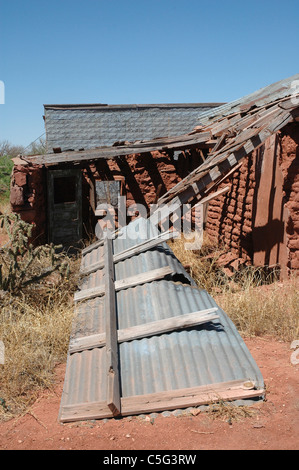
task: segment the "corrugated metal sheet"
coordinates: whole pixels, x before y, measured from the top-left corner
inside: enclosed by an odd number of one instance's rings
[[[91,149],[96,147],[111,146],[117,141],[124,141],[149,140],[163,136],[173,136],[187,133],[197,125],[201,113],[218,104],[204,104],[178,105],[155,105],[148,107],[142,106],[120,106],[76,107],[72,106],[66,107],[57,107],[49,105],[45,106],[45,118],[46,136],[48,153],[53,152],[52,148],[60,147],[62,151],[67,150]]]
[[[239,379],[252,381],[259,390],[264,386],[261,373],[237,330],[224,311],[218,308],[219,319],[200,326],[130,341],[119,344],[119,367],[122,398],[130,397],[220,383]],[[175,272],[185,276],[183,282],[176,282],[172,279],[151,282],[117,292],[116,299],[118,329],[126,328],[218,306],[207,292],[194,286],[194,282],[189,276],[169,248],[158,246],[157,248],[135,256],[115,265],[116,278],[121,278],[162,266],[166,263],[172,263]],[[68,420],[62,411],[71,406],[80,408],[81,404],[92,404],[96,402],[104,402],[106,398],[105,347],[69,354],[60,414],[61,420]],[[105,317],[103,296],[80,303],[78,307],[78,314],[74,322],[72,339],[105,332]],[[149,224],[148,220],[138,219],[125,229],[135,231],[138,225],[142,240],[145,233],[149,237],[155,234],[157,229]],[[128,238],[114,240],[114,254],[138,242],[138,237],[135,241]],[[95,260],[96,253],[103,250],[97,249],[84,256],[82,263],[83,268]],[[95,282],[103,282],[101,277],[98,272],[88,275],[83,288]],[[101,417],[112,415],[104,412]],[[102,255],[98,253],[97,261]]]

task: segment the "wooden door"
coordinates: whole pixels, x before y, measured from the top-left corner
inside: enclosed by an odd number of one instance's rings
[[[76,245],[82,238],[82,175],[81,170],[65,169],[67,170],[48,170],[48,220],[49,222],[48,237],[49,242],[56,244],[61,244],[65,247]]]

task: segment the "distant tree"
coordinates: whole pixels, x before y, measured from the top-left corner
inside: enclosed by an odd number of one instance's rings
[[[5,140],[0,142],[0,202],[4,202],[9,200],[10,182],[11,174],[13,166],[13,163],[11,159],[24,152],[24,147],[22,146],[12,145],[9,141]]]
[[[0,157],[4,156],[11,157],[15,157],[20,154],[24,152],[24,147],[19,145],[14,145],[10,144],[10,142],[6,140],[0,142]]]
[[[38,155],[45,154],[46,152],[46,141],[44,138],[40,138],[30,144],[26,150],[26,154],[29,155]]]
[[[21,154],[25,155],[38,155],[46,153],[46,143],[45,139],[40,137],[35,141],[26,147],[19,145],[12,145],[9,141],[5,140],[0,142],[0,157],[5,156],[13,158]]]

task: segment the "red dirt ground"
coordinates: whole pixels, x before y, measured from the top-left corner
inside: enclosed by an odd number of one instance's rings
[[[56,381],[55,390],[44,392],[26,415],[0,424],[0,450],[149,450],[299,450],[299,365],[292,365],[290,344],[279,342],[269,338],[251,338],[245,340],[264,377],[267,391],[266,401],[253,406],[254,415],[229,423],[220,418],[214,419],[207,412],[202,412],[195,416],[165,417],[159,414],[154,420],[137,417],[103,421],[89,421],[61,424],[57,420],[64,378],[65,364],[59,365],[56,370]]]

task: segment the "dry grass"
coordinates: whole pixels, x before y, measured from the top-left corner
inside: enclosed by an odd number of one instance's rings
[[[242,406],[236,405],[232,402],[224,401],[220,399],[217,403],[212,403],[208,406],[207,411],[208,416],[214,419],[219,419],[227,422],[231,424],[235,421],[240,421],[245,418],[249,418],[254,416],[257,412],[257,410],[252,408],[248,406]]]
[[[291,341],[299,338],[299,317],[298,313],[299,299],[299,278],[293,278],[283,283],[279,282],[275,273],[266,274],[264,269],[248,266],[233,276],[227,276],[218,263],[219,257],[225,253],[225,248],[211,243],[206,237],[201,249],[197,251],[186,250],[184,238],[169,243],[177,258],[185,265],[198,286],[206,290],[211,294],[218,304],[229,316],[235,324],[241,334],[248,336],[270,335],[284,341]]]
[[[293,278],[283,283],[275,282],[273,284],[256,287],[249,284],[237,292],[233,293],[225,293],[214,298],[224,311],[229,315],[241,334],[248,336],[258,336],[269,335],[285,341],[291,341],[299,338],[299,279]]]
[[[9,213],[10,209],[10,206],[9,201],[8,201],[5,199],[0,199],[0,212],[5,213]]]
[[[74,310],[73,306],[72,291],[69,287],[69,282],[64,281],[57,287],[50,287],[42,293],[35,292],[33,296],[23,295],[17,298],[10,296],[3,301],[0,310],[0,337],[5,346],[5,364],[0,366],[1,373],[0,394],[0,416],[7,418],[26,409],[36,397],[36,393],[42,389],[52,387],[54,367],[59,363],[65,361],[69,340],[71,324]]]
[[[34,284],[13,295],[7,292],[0,291],[0,339],[5,345],[5,361],[0,367],[0,419],[7,419],[26,410],[36,398],[38,392],[42,389],[51,387],[53,383],[54,369],[57,364],[65,361],[67,352],[74,309],[73,294],[76,289],[80,259],[67,258],[70,266],[70,275],[68,279],[61,276],[56,272],[38,284]],[[41,259],[35,263],[47,265],[48,259]]]
[[[204,289],[211,293],[215,293],[219,288],[222,292],[223,287],[227,282],[227,277],[217,263],[220,257],[225,251],[225,249],[211,242],[205,234],[202,246],[199,250],[194,250],[186,249],[188,241],[182,235],[180,238],[169,241],[170,246],[175,255],[188,271],[199,287]]]

